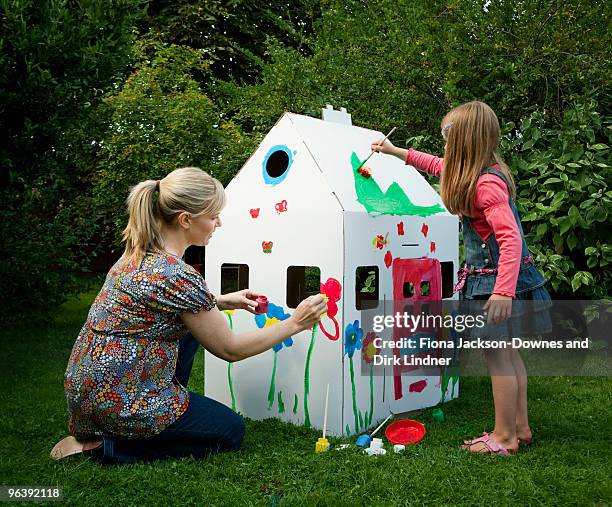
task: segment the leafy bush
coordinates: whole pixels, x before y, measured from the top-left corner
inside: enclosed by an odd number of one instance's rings
[[[612,191],[610,187],[612,167],[612,118],[598,114],[594,101],[566,110],[561,125],[548,126],[542,113],[534,112],[523,120],[517,128],[511,123],[506,125],[507,132],[502,147],[509,154],[508,161],[517,172],[517,202],[522,213],[522,220],[529,231],[527,240],[554,291],[559,295],[589,298],[609,298],[612,275],[612,246],[610,242],[610,217],[612,213]]]
[[[611,3],[574,0],[562,3],[550,1],[491,2],[486,5],[472,0],[445,2],[390,0],[369,4],[359,1],[326,1],[322,17],[315,25],[310,57],[271,41],[269,51],[272,61],[263,66],[260,81],[251,86],[224,85],[222,92],[228,94],[228,115],[246,131],[263,136],[284,110],[317,116],[324,103],[347,107],[357,125],[384,130],[399,126],[392,140],[397,144],[442,154],[442,143],[438,124],[446,111],[465,101],[479,99],[489,103],[505,126],[502,153],[517,177],[520,206],[528,240],[557,297],[608,297],[611,288],[610,277],[609,213],[610,209],[610,88],[608,48],[612,42],[607,21],[610,17]]]
[[[87,194],[87,167],[80,164],[82,155],[90,149],[87,130],[89,113],[109,85],[123,73],[130,57],[134,26],[142,11],[143,0],[114,0],[108,4],[90,0],[76,3],[66,1],[0,0],[0,120],[0,251],[0,276],[3,286],[0,297],[0,312],[3,318],[15,318],[32,307],[48,309],[63,299],[74,286],[74,273],[78,268],[81,243],[90,236],[93,223]]]
[[[266,59],[266,38],[273,37],[284,46],[295,48],[302,52],[307,52],[306,38],[311,33],[313,21],[320,15],[320,0],[300,0],[289,2],[282,0],[256,0],[242,1],[208,0],[204,2],[197,0],[151,0],[149,4],[148,13],[143,23],[143,32],[164,43],[185,46],[205,51],[211,62],[211,71],[214,78],[229,79],[241,83],[254,81],[259,75],[260,67]]]
[[[114,232],[109,239],[117,244],[122,230],[127,220],[124,203],[130,187],[143,180],[163,178],[170,171],[183,166],[199,166],[226,184],[250,154],[251,144],[239,153],[236,147],[246,143],[239,130],[231,122],[225,121],[214,103],[201,89],[192,76],[195,71],[201,74],[207,74],[210,62],[203,52],[184,46],[170,45],[151,40],[140,42],[138,49],[139,58],[132,74],[126,81],[121,90],[108,96],[100,107],[98,113],[109,126],[99,141],[98,167],[94,190],[95,199],[100,221]],[[103,247],[113,247],[104,242]]]

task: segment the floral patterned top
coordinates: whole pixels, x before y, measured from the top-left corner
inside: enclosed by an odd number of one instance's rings
[[[186,332],[180,313],[212,309],[216,304],[216,299],[209,291],[204,280],[196,270],[175,256],[156,251],[147,253],[140,263],[132,262],[124,266],[120,259],[110,270],[100,292],[92,304],[87,319],[74,345],[64,377],[64,387],[70,415],[69,430],[77,439],[89,439],[103,434],[128,438],[145,438],[161,432],[185,412],[189,402],[188,390],[174,379],[180,339]]]

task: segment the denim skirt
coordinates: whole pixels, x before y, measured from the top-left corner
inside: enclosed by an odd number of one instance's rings
[[[550,313],[552,302],[550,295],[544,285],[543,286],[517,294],[512,306],[512,313],[510,318],[498,324],[488,323],[481,327],[472,327],[467,333],[462,333],[464,337],[487,339],[510,339],[514,337],[529,338],[533,339],[552,332],[552,323]],[[482,315],[484,305],[491,295],[481,295],[469,300],[463,299],[464,310],[471,315]]]

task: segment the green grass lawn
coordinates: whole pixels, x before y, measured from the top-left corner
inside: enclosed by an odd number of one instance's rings
[[[458,448],[461,441],[493,426],[493,411],[488,378],[464,378],[459,399],[445,405],[446,423],[435,423],[428,409],[418,416],[428,429],[425,439],[402,454],[368,458],[355,447],[316,456],[313,452],[318,433],[276,421],[248,421],[243,450],[199,461],[188,459],[133,465],[102,467],[80,455],[55,463],[48,456],[54,443],[67,434],[67,413],[62,384],[63,375],[73,342],[84,321],[94,293],[88,293],[64,305],[53,320],[44,325],[24,324],[18,328],[1,330],[0,355],[2,359],[0,421],[2,436],[0,444],[0,485],[63,486],[66,503],[78,505],[366,505],[609,505],[612,499],[612,379],[602,378],[533,378],[530,384],[531,417],[536,443],[516,456],[508,458],[472,455]],[[201,393],[203,381],[202,356],[200,352],[190,387]],[[332,445],[351,440],[331,439]]]

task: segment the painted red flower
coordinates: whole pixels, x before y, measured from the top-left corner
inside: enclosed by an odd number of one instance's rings
[[[398,233],[399,236],[403,236],[404,234],[404,224],[403,222],[399,222],[397,225]]]
[[[428,230],[429,228],[427,224],[424,223],[422,226],[421,231],[425,238],[426,236],[427,238]]]
[[[288,211],[287,210],[287,201],[285,200],[283,200],[275,204],[275,206],[276,212],[280,214],[280,213]]]
[[[331,340],[337,340],[339,337],[339,325],[335,318],[338,312],[337,302],[341,299],[341,292],[342,288],[340,282],[333,278],[329,278],[326,282],[320,284],[320,293],[326,297],[327,301],[327,316],[333,321],[335,328],[335,332],[333,335],[327,332],[323,326],[322,322],[318,323],[322,332]]]
[[[378,337],[374,332],[368,332],[362,344],[362,357],[365,362],[369,364],[373,363],[375,356],[381,353],[379,348],[378,350],[374,344],[374,340]]]
[[[253,208],[255,209],[250,209],[250,214],[253,219],[257,218],[259,216],[260,208]]]
[[[393,259],[392,255],[390,251],[387,251],[385,255],[384,260],[386,267],[388,268],[391,266]]]
[[[339,301],[341,297],[341,285],[339,281],[333,278],[329,278],[325,283],[320,284],[320,292],[326,295],[329,300],[335,302]]]
[[[430,244],[430,252],[435,252],[436,250],[436,243],[432,241]]]

